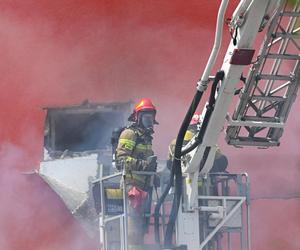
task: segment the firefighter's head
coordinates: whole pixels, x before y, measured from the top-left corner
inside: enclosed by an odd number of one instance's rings
[[[147,129],[153,129],[154,124],[158,124],[156,120],[155,121],[156,109],[151,100],[152,99],[147,98],[143,98],[136,104],[133,112],[129,118],[129,122],[130,121],[137,123],[140,126]]]

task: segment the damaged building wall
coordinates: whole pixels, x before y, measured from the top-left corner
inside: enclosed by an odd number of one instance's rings
[[[97,241],[89,238],[50,189],[41,182],[20,175],[20,171],[27,171],[37,168],[43,152],[43,124],[45,116],[41,108],[50,105],[67,105],[81,102],[86,99],[97,102],[136,100],[141,97],[151,97],[159,110],[157,118],[160,124],[157,128],[154,141],[154,146],[160,158],[166,157],[168,143],[175,135],[194,90],[196,81],[201,74],[206,63],[213,41],[215,21],[219,1],[192,0],[187,2],[179,1],[65,1],[3,0],[0,4],[1,60],[0,64],[1,76],[0,148],[1,186],[2,190],[0,198],[0,249],[29,249],[48,250],[53,249],[64,250],[97,249]],[[298,98],[288,122],[281,147],[265,151],[250,149],[239,150],[225,146],[222,138],[221,145],[230,162],[230,171],[248,171],[252,181],[252,194],[257,197],[275,196],[275,200],[260,200],[253,204],[253,249],[300,249],[300,243],[297,236],[300,231],[299,219],[299,200],[295,199],[288,200],[276,199],[276,195],[296,197],[299,193],[298,181],[300,177],[299,158],[299,117],[294,113],[299,104]],[[231,9],[238,1],[231,1]],[[229,40],[229,34],[225,31],[225,39]],[[283,231],[281,225],[286,225]],[[268,207],[272,207],[271,214]]]

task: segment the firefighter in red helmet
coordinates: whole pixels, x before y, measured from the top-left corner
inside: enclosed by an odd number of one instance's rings
[[[156,113],[156,109],[152,102],[149,98],[143,98],[136,104],[133,112],[128,119],[132,124],[121,132],[116,151],[116,167],[120,170],[125,169],[126,175],[126,185],[128,193],[129,204],[128,231],[128,244],[129,250],[142,250],[143,248],[144,229],[143,224],[143,205],[147,198],[151,185],[149,176],[143,176],[132,173],[132,171],[146,171],[155,172],[157,165],[156,161],[157,159],[152,149],[152,142],[154,130],[154,124],[158,124],[155,119]]]

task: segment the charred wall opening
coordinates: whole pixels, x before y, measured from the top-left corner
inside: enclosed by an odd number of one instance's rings
[[[120,127],[125,126],[131,106],[131,102],[127,102],[125,103],[95,104],[84,104],[80,106],[53,108],[46,108],[47,112],[45,127],[44,147],[50,152],[61,152],[65,151],[76,152],[81,152],[99,150],[106,150],[111,148],[111,134],[114,129]]]

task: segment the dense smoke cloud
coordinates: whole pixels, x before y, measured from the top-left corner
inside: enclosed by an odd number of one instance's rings
[[[43,129],[44,114],[40,107],[48,106],[67,105],[79,103],[86,99],[97,102],[137,100],[141,97],[151,97],[158,108],[158,120],[160,124],[155,131],[154,148],[161,159],[165,158],[168,144],[175,136],[194,91],[196,83],[204,68],[213,42],[215,20],[219,1],[189,1],[188,4],[181,1],[72,1],[16,1],[1,1],[0,32],[1,59],[0,66],[1,105],[0,118],[0,164],[1,170],[0,249],[37,249],[41,250],[60,249],[94,249],[97,242],[90,240],[50,189],[34,176],[24,176],[19,172],[32,170],[37,167],[42,153]],[[280,148],[268,150],[245,149],[239,150],[225,145],[222,137],[219,142],[230,161],[230,171],[237,172],[247,171],[251,175],[252,187],[252,194],[256,197],[283,195],[296,195],[300,193],[298,185],[299,175],[299,118],[295,113],[299,104],[298,99],[292,110]],[[291,240],[292,232],[300,232],[297,214],[299,209],[299,200],[279,201],[253,201],[253,249],[299,249],[299,243],[296,236]],[[273,228],[282,228],[283,223],[293,231],[277,232],[273,234]],[[226,42],[221,51],[221,56],[227,48]],[[233,1],[230,10],[239,1]],[[225,32],[225,41],[229,38],[228,32]]]
[[[97,241],[89,238],[79,224],[72,216],[62,202],[59,201],[56,194],[42,181],[38,175],[19,171],[15,168],[29,162],[30,157],[22,148],[9,144],[2,144],[0,154],[1,175],[0,176],[1,190],[0,201],[1,205],[0,210],[0,226],[1,230],[0,249],[28,249],[51,250],[55,249],[59,250],[72,249],[78,250],[85,249],[96,249]]]

